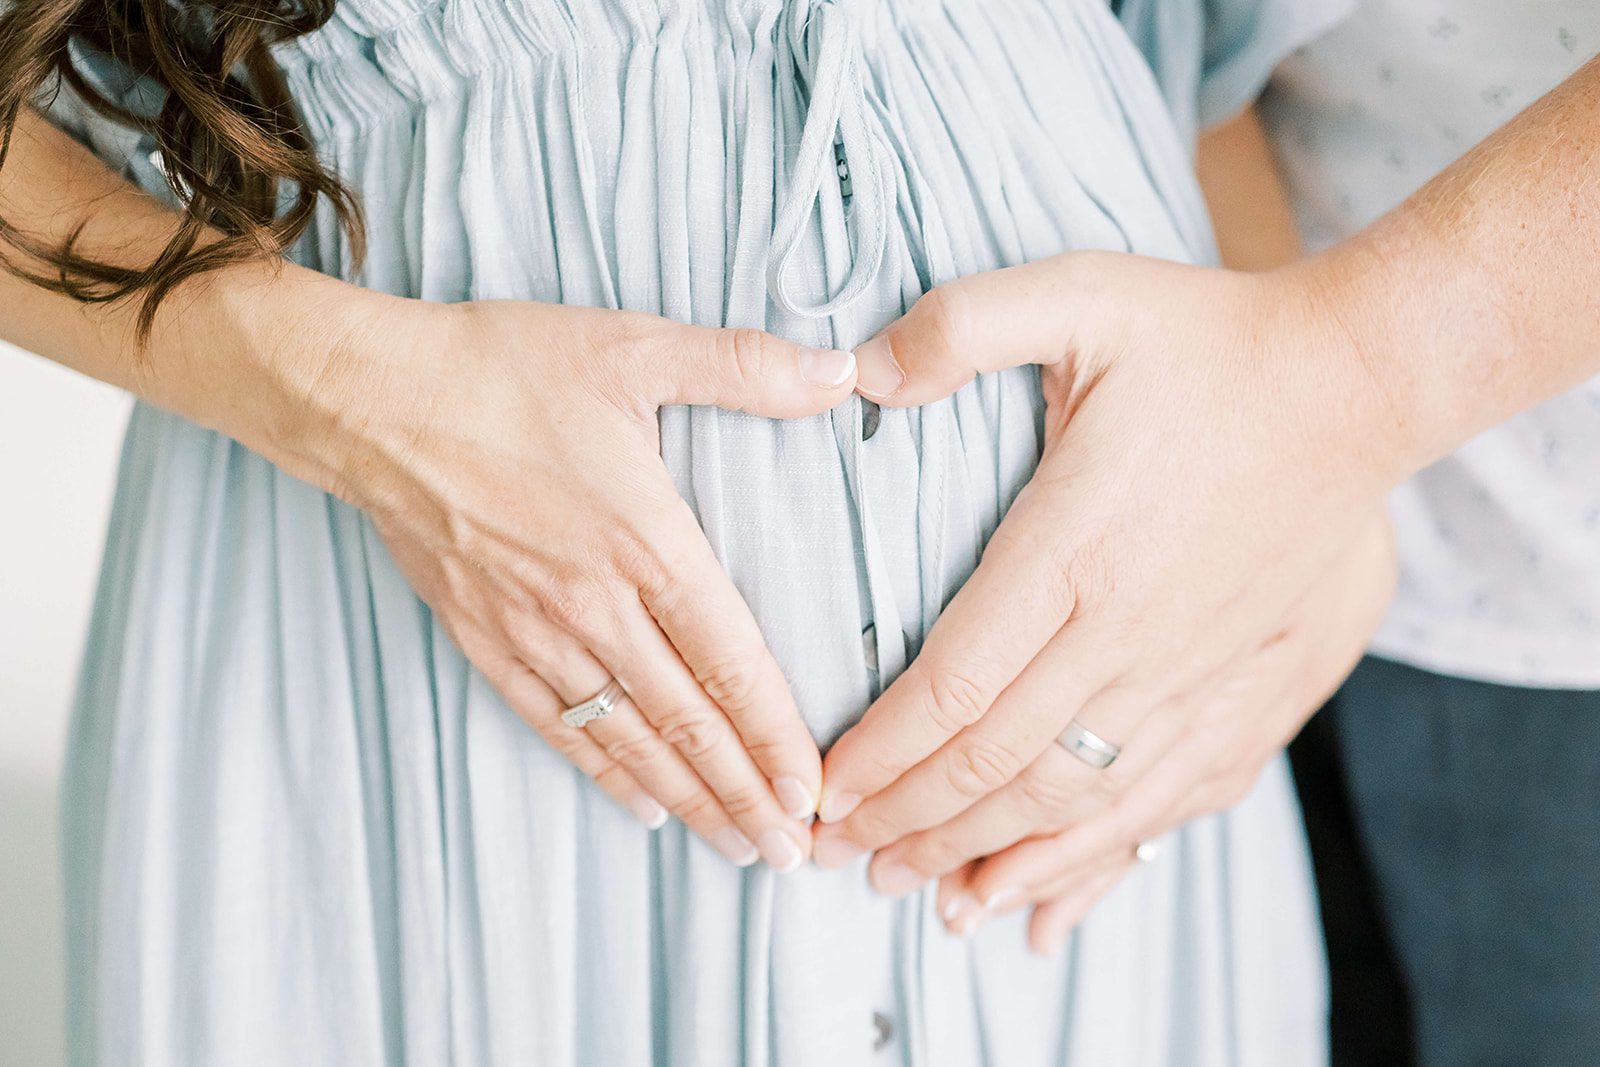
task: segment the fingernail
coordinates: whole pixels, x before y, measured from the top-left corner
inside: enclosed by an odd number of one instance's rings
[[[928,876],[904,864],[891,860],[876,864],[871,873],[870,879],[875,889],[885,895],[898,897],[906,895],[920,888],[930,880]]]
[[[816,840],[813,849],[813,860],[820,866],[826,868],[841,868],[855,861],[864,854],[865,850],[842,838],[836,837],[824,837]]]
[[[1007,887],[998,890],[993,893],[984,901],[984,908],[993,911],[1003,910],[1018,900],[1023,892],[1017,887]]]
[[[949,930],[958,936],[965,937],[969,936],[984,922],[991,917],[991,913],[983,907],[968,893],[964,892],[955,897],[945,909],[942,916]]]
[[[760,854],[767,865],[779,873],[789,873],[797,869],[802,863],[804,858],[801,849],[789,835],[780,829],[772,828],[759,834]]]
[[[628,806],[635,816],[651,830],[656,830],[665,824],[669,816],[667,810],[646,793],[637,793],[629,802]]]
[[[856,358],[853,353],[847,351],[818,349],[803,347],[799,350],[799,370],[802,378],[810,384],[824,388],[835,388],[849,379],[856,366]]]
[[[952,924],[952,931],[957,935],[964,938],[972,935],[986,922],[991,918],[993,913],[985,908],[977,906],[974,901],[974,906],[962,913]]]
[[[804,819],[815,813],[816,802],[810,790],[797,777],[785,776],[774,780],[773,785],[776,795],[786,814],[793,818]]]
[[[746,867],[754,863],[761,856],[758,850],[750,840],[735,827],[728,826],[712,835],[710,841],[714,848],[731,862],[740,867]]]
[[[833,823],[841,821],[853,812],[861,802],[862,798],[857,794],[845,792],[830,794],[825,789],[821,805],[818,811],[818,818],[825,823]]]
[[[905,374],[893,356],[887,337],[878,336],[857,347],[855,354],[858,365],[857,391],[874,400],[888,399],[898,392],[905,382]]]

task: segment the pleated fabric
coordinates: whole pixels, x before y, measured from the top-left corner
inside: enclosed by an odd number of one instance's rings
[[[1324,987],[1305,849],[1282,765],[1238,809],[1185,827],[1098,908],[1055,960],[1027,955],[1020,916],[997,922],[968,942],[945,934],[927,892],[896,902],[873,894],[864,870],[738,871],[676,824],[650,834],[543,743],[465,661],[400,575],[365,517],[224,438],[142,406],[132,419],[70,746],[65,793],[72,1057],[76,1064],[775,1067],[1316,1064],[1323,1060]],[[321,218],[297,254],[304,263],[391,292],[444,301],[496,297],[647,310],[692,323],[760,326],[805,343],[852,347],[945,280],[1074,248],[1107,248],[1202,262],[1214,256],[1202,202],[1147,66],[1096,0],[344,0],[333,23],[280,56],[320,146],[362,193],[372,226],[369,260],[356,274],[331,218]],[[1039,459],[1043,407],[1036,372],[990,374],[926,408],[877,412],[854,400],[824,415],[785,423],[700,407],[662,411],[662,453],[718,555],[753,609],[819,744],[831,743],[913,655]]]

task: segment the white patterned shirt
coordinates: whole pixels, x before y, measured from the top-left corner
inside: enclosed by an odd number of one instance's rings
[[[1400,540],[1402,574],[1396,602],[1372,644],[1373,653],[1438,672],[1536,688],[1600,688],[1600,383],[1599,377],[1469,442],[1398,489],[1390,500]],[[1361,0],[1353,17],[1280,65],[1263,100],[1263,109],[1309,248],[1330,245],[1369,224],[1600,51],[1600,2],[1590,0]]]

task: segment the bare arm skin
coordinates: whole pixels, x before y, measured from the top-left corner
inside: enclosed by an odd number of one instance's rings
[[[1303,250],[1287,196],[1256,108],[1252,106],[1233,118],[1203,132],[1198,140],[1195,170],[1212,219],[1222,265],[1232,271],[1261,272],[1285,266],[1301,258]]]
[[[161,310],[146,349],[135,345],[136,306],[129,302],[89,306],[40,288],[5,271],[0,274],[0,334],[13,343],[227,434],[305,478],[327,487],[343,481],[342,461],[329,439],[312,443],[281,422],[291,418],[309,432],[317,425],[353,418],[364,398],[351,380],[316,386],[337,359],[354,361],[362,350],[354,340],[392,313],[406,314],[408,302],[359,289],[280,261],[231,268],[183,290]],[[151,261],[176,229],[176,216],[157,200],[127,184],[69,138],[30,111],[20,114],[7,163],[0,171],[0,213],[17,227],[55,243],[82,224],[82,250],[131,267]],[[299,439],[299,446],[287,449],[273,444],[279,435]]]
[[[1352,239],[1288,271],[1285,282],[1317,291],[1326,308],[1319,322],[1344,329],[1370,388],[1361,391],[1382,402],[1370,428],[1384,433],[1369,459],[1391,484],[1450,452],[1467,439],[1600,373],[1600,59],[1595,59],[1475,148],[1403,204]]]
[[[807,350],[759,332],[686,327],[649,315],[506,301],[443,305],[382,295],[279,261],[226,268],[186,284],[161,306],[146,348],[135,345],[137,308],[126,304],[85,306],[8,275],[0,276],[0,336],[236,439],[289,472],[366,510],[404,573],[469,659],[549,742],[653,828],[674,812],[732,861],[794,869],[810,850],[804,823],[820,791],[820,758],[751,616],[674,487],[656,448],[656,408],[667,403],[708,403],[784,418],[823,412],[847,397],[855,378],[850,354]],[[0,182],[0,214],[26,231],[59,240],[81,224],[83,249],[100,257],[139,266],[164,245],[177,217],[109,172],[77,144],[32,113],[22,116]],[[580,730],[560,723],[559,712],[596,694],[614,676],[629,694],[613,714]]]

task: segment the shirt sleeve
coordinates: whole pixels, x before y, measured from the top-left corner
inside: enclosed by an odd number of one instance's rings
[[[1280,61],[1351,15],[1357,0],[1123,0],[1118,9],[1123,25],[1153,71],[1180,130],[1191,144],[1201,131],[1236,115],[1255,100]]]

